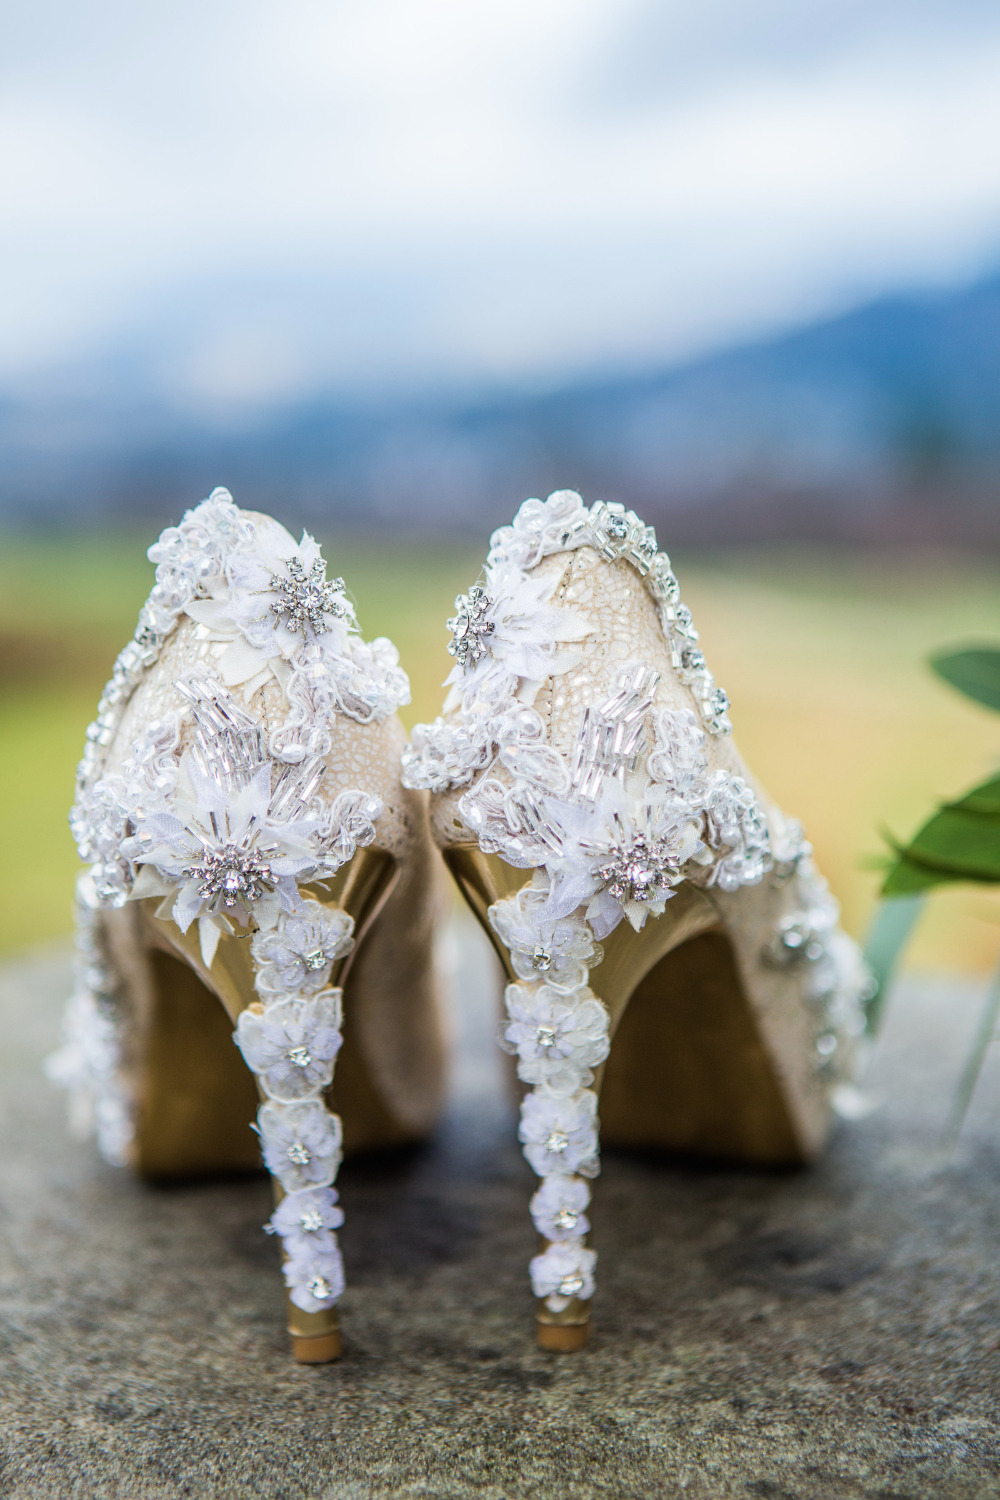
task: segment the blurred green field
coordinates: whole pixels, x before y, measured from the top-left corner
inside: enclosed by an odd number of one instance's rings
[[[814,553],[748,554],[723,558],[674,558],[710,663],[731,696],[738,741],[752,768],[787,810],[802,818],[853,932],[862,933],[874,902],[879,876],[865,865],[881,852],[880,828],[909,833],[937,795],[949,795],[992,770],[1000,758],[1000,719],[965,702],[930,676],[923,662],[933,646],[975,638],[1000,638],[1000,604],[992,572],[972,562],[907,561],[896,566]],[[77,862],[65,821],[84,732],[116,652],[127,639],[153,576],[141,539],[121,535],[46,541],[0,540],[0,848],[0,952],[62,937],[69,930],[72,884]],[[385,634],[396,640],[414,688],[407,723],[435,715],[448,666],[443,623],[455,597],[478,573],[480,557],[439,546],[368,546],[330,540],[325,549],[332,571],[346,576],[366,635]],[[936,897],[910,955],[912,965],[978,971],[994,963],[1000,950],[1000,898],[966,887]]]

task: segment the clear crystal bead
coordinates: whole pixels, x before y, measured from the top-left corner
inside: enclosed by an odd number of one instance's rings
[[[579,1218],[579,1213],[569,1208],[565,1207],[560,1209],[554,1217],[553,1222],[556,1228],[565,1231],[571,1231],[576,1228]]]
[[[572,1297],[576,1296],[582,1291],[584,1284],[583,1276],[576,1270],[563,1277],[559,1284],[559,1293],[563,1296]]]
[[[308,1290],[315,1299],[320,1301],[328,1299],[331,1295],[332,1289],[328,1281],[321,1274],[310,1277],[306,1284]]]
[[[552,1047],[556,1040],[556,1031],[551,1027],[547,1025],[539,1025],[536,1029],[536,1034],[538,1046],[543,1049],[548,1049]]]
[[[307,970],[317,972],[326,967],[327,960],[323,949],[319,947],[303,954],[302,961]]]
[[[548,972],[552,964],[552,956],[543,946],[537,946],[532,953],[530,961],[532,968],[540,972]]]
[[[302,1230],[308,1233],[314,1233],[324,1229],[324,1222],[322,1214],[314,1208],[305,1211],[300,1217],[299,1223]]]
[[[308,1148],[302,1142],[295,1140],[288,1148],[286,1154],[288,1158],[293,1164],[300,1165],[307,1165],[311,1159],[311,1153]]]
[[[307,1046],[299,1045],[290,1049],[287,1054],[289,1061],[296,1067],[302,1069],[308,1068],[312,1062],[312,1056]]]
[[[566,1150],[569,1144],[569,1138],[565,1133],[554,1129],[545,1140],[545,1149],[554,1154],[561,1154]]]

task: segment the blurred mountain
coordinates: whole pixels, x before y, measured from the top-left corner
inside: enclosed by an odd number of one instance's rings
[[[773,538],[998,545],[1000,529],[1000,274],[960,290],[887,298],[801,329],[665,370],[577,381],[557,390],[365,395],[337,391],[205,410],[165,395],[153,376],[156,349],[141,346],[0,393],[0,518],[10,523],[79,523],[141,516],[144,524],[171,518],[218,483],[226,483],[243,505],[260,505],[319,529],[333,521],[353,527],[480,533],[506,518],[520,498],[562,486],[628,502],[683,541],[726,542]]]

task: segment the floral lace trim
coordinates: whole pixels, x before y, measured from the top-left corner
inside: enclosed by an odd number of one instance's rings
[[[185,931],[197,921],[203,961],[210,969],[221,935],[249,928],[259,1001],[240,1017],[235,1039],[268,1096],[257,1117],[264,1159],[287,1195],[269,1223],[284,1241],[286,1278],[294,1303],[310,1312],[333,1304],[344,1286],[335,1232],[342,1218],[332,1185],[340,1158],[340,1122],[323,1104],[341,1041],[341,992],[328,986],[333,964],[353,947],[351,918],[302,897],[302,883],[328,878],[374,837],[382,802],[361,790],[342,791],[328,806],[318,795],[336,713],[366,724],[383,719],[409,700],[409,685],[389,640],[362,641],[342,580],[328,581],[318,545],[306,534],[299,544],[276,522],[239,511],[225,490],[217,490],[149,549],[157,577],[132,641],[119,656],[88,734],[70,824],[89,874],[81,884],[78,985],[67,1011],[64,1045],[49,1066],[50,1075],[72,1089],[78,1115],[93,1121],[107,1159],[124,1162],[132,1137],[113,1010],[114,976],[101,955],[97,911],[137,899],[162,897],[157,913]],[[195,672],[175,684],[195,725],[192,741],[181,751],[181,712],[146,725],[118,772],[105,775],[105,760],[133,692],[183,618],[193,619],[213,648],[214,672]],[[261,725],[240,706],[273,678],[290,710],[266,740]]]
[[[112,1165],[123,1166],[128,1160],[134,1136],[133,1104],[122,1067],[123,1045],[117,981],[99,925],[99,905],[90,875],[85,873],[77,877],[74,988],[64,1010],[59,1048],[46,1059],[45,1070],[49,1078],[69,1093],[71,1130],[81,1139],[94,1134],[102,1156]]]
[[[534,874],[521,892],[490,907],[489,921],[508,950],[516,981],[506,986],[501,1045],[517,1057],[518,1075],[531,1087],[522,1104],[520,1134],[525,1157],[542,1180],[531,1213],[548,1246],[531,1264],[532,1288],[554,1312],[593,1294],[596,1257],[586,1244],[589,1179],[599,1172],[597,1104],[593,1071],[609,1054],[609,1016],[589,986],[589,971],[603,959],[601,943],[624,918],[636,929],[660,914],[682,880],[729,893],[765,878],[794,882],[805,907],[824,911],[825,959],[810,959],[821,1012],[816,1055],[824,1077],[833,1075],[829,1040],[835,1025],[857,1030],[860,957],[851,941],[836,930],[836,909],[810,865],[798,825],[787,825],[776,848],[756,798],[746,781],[723,770],[708,771],[707,736],[729,734],[728,699],[711,677],[668,558],[657,550],[655,532],[624,507],[599,503],[587,509],[573,491],[524,503],[511,525],[494,533],[482,583],[457,599],[450,649],[456,660],[444,716],[415,730],[403,757],[403,784],[438,791],[464,787],[458,812],[482,849]],[[543,557],[591,546],[608,562],[625,560],[638,571],[657,606],[672,666],[694,697],[694,709],[654,708],[659,673],[641,662],[625,667],[609,699],[583,709],[574,746],[564,756],[547,743],[544,722],[531,705],[539,682],[573,668],[586,630],[578,618],[550,603],[554,584],[530,576]],[[796,961],[790,947],[773,946],[773,962]]]

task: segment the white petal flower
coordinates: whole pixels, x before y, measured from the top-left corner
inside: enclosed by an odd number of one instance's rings
[[[286,529],[269,517],[255,522],[251,546],[227,556],[223,571],[203,580],[200,597],[189,602],[184,609],[219,647],[218,672],[227,687],[243,686],[248,697],[272,675],[275,662],[290,662],[306,643],[316,642],[324,654],[342,657],[350,634],[357,629],[353,608],[344,596],[342,579],[327,584],[324,564],[317,543],[305,532],[298,546]]]
[[[529,1093],[522,1102],[519,1135],[527,1161],[540,1176],[556,1173],[578,1173],[592,1177],[597,1172],[597,1137],[596,1096],[587,1090],[566,1098],[538,1092]]]
[[[591,1196],[589,1184],[581,1177],[557,1174],[545,1178],[531,1199],[530,1210],[534,1224],[540,1235],[551,1241],[558,1241],[585,1235],[590,1227],[586,1212]]]
[[[287,1194],[311,1186],[326,1186],[335,1178],[341,1155],[341,1129],[339,1119],[328,1112],[317,1099],[291,1104],[267,1103],[258,1111],[258,1125],[264,1161],[269,1172],[278,1178]]]
[[[500,692],[500,677],[506,678],[505,692],[512,694],[518,679],[539,682],[551,675],[566,672],[579,658],[579,652],[570,646],[592,633],[591,624],[574,611],[552,606],[550,602],[557,580],[534,577],[507,563],[485,568],[484,581],[475,601],[469,596],[459,596],[453,641],[457,652],[464,627],[463,601],[467,599],[475,603],[476,623],[483,650],[455,666],[447,681],[459,685],[464,696],[477,694],[486,678],[497,677],[496,692]]]
[[[283,1273],[293,1304],[307,1312],[315,1312],[333,1306],[343,1293],[345,1284],[342,1259],[339,1247],[335,1244],[331,1249],[293,1255],[284,1262]]]
[[[273,1213],[265,1228],[268,1233],[276,1233],[281,1237],[285,1254],[291,1258],[306,1259],[315,1254],[334,1250],[337,1244],[335,1232],[343,1224],[344,1215],[338,1204],[338,1193],[331,1187],[300,1190],[285,1196]]]
[[[273,1098],[286,1101],[302,1099],[329,1085],[332,1079],[334,1062],[342,1042],[340,1027],[342,1023],[341,991],[333,989],[308,998],[291,998],[273,1003],[263,1010],[249,1009],[242,1012],[238,1020],[235,1039],[249,1068],[260,1076],[267,1093]]]
[[[578,1240],[567,1240],[550,1245],[544,1252],[533,1259],[529,1265],[534,1296],[544,1300],[548,1308],[555,1312],[562,1311],[574,1299],[586,1301],[593,1297],[595,1289],[594,1274],[597,1258],[595,1252],[587,1248]]]
[[[586,986],[574,992],[558,991],[544,984],[509,984],[504,993],[509,1020],[503,1032],[504,1047],[519,1057],[518,1075],[525,1082],[545,1085],[554,1093],[571,1094],[592,1081],[591,1069],[604,1061],[609,1052],[608,1013],[602,1004]]]
[[[178,685],[195,709],[196,739],[181,756],[176,787],[167,804],[150,800],[141,785],[127,788],[128,815],[136,832],[123,844],[121,854],[135,866],[151,866],[177,893],[171,915],[184,932],[197,917],[214,928],[225,930],[231,917],[241,925],[273,926],[281,910],[294,911],[299,901],[297,882],[314,875],[324,862],[319,848],[323,822],[312,801],[325,770],[321,761],[307,761],[295,766],[280,766],[266,759],[259,725],[239,708],[216,682],[196,677]],[[149,886],[137,888],[136,895],[150,894]]]
[[[354,946],[352,917],[338,908],[327,908],[315,901],[305,899],[293,913],[281,913],[275,928],[255,934],[251,943],[251,950],[257,969],[255,982],[258,993],[267,998],[278,995],[307,994],[319,991],[328,983],[333,963],[350,952]]]
[[[513,897],[495,904],[488,910],[488,918],[495,931],[510,952],[512,965],[517,976],[526,981],[540,979],[553,988],[576,989],[586,981],[588,970],[601,962],[603,951],[580,914],[574,913],[556,920],[546,920],[542,915],[548,896],[548,890],[527,886]]]

